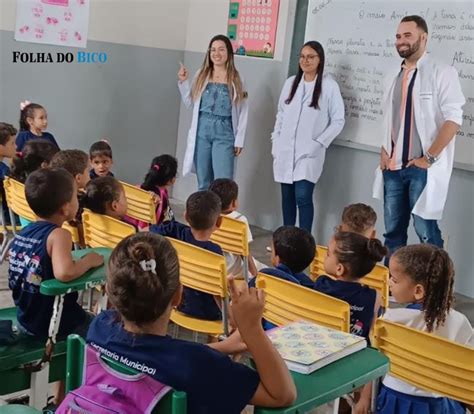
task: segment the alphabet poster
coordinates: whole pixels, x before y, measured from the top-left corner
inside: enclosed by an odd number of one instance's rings
[[[280,0],[230,0],[228,27],[228,36],[233,44],[234,52],[238,55],[244,55],[256,57],[273,58],[274,54]]]
[[[15,36],[15,40],[19,41],[75,47],[86,47],[89,21],[89,0],[17,0],[17,6]]]

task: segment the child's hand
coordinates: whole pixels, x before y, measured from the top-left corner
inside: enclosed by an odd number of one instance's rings
[[[180,82],[183,82],[187,80],[188,78],[188,72],[186,68],[183,64],[184,63],[180,62],[180,68],[178,72],[178,78]]]
[[[238,287],[233,278],[229,278],[229,287],[231,298],[231,308],[233,316],[238,328],[242,333],[250,329],[261,328],[261,322],[265,300],[265,294],[263,290],[254,288],[249,288],[246,283],[240,284]]]
[[[153,192],[149,192],[152,194],[152,198],[155,205],[156,206],[158,206],[160,204],[161,200],[160,196],[157,194]]]
[[[83,259],[87,261],[88,265],[91,267],[97,267],[101,266],[104,262],[104,260],[103,256],[99,255],[98,253],[92,252],[84,256]]]

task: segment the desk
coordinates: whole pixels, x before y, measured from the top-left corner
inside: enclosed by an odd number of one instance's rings
[[[292,372],[291,373],[297,389],[297,399],[292,406],[285,408],[269,408],[255,407],[254,414],[301,414],[352,392],[356,389],[386,374],[389,369],[389,362],[388,358],[376,350],[371,348],[366,348],[332,363],[308,375]]]

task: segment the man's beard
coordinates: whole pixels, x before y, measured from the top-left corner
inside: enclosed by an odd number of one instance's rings
[[[409,58],[419,50],[421,43],[421,35],[418,40],[412,45],[410,46],[406,44],[402,45],[400,45],[400,47],[405,46],[409,46],[408,49],[401,51],[397,47],[397,53],[398,51],[400,57],[405,58]]]

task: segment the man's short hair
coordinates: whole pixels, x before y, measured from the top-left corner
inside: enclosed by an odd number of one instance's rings
[[[426,22],[421,16],[415,15],[410,15],[403,18],[402,17],[401,23],[406,22],[415,22],[416,26],[422,30],[424,32],[428,34],[428,27]]]

